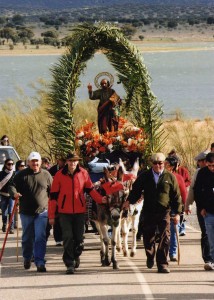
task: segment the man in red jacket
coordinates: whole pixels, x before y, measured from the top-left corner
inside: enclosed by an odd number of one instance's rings
[[[78,165],[81,158],[75,153],[69,153],[67,156],[66,164],[64,168],[57,172],[54,178],[50,194],[48,214],[50,225],[54,225],[56,211],[58,211],[60,225],[62,230],[63,246],[64,247],[63,260],[67,268],[66,274],[73,274],[76,267],[79,267],[80,262],[79,257],[81,254],[84,246],[83,242],[84,226],[85,222],[86,202],[84,195],[85,192],[89,193],[92,198],[98,203],[106,203],[106,197],[102,197],[95,189],[87,171]]]

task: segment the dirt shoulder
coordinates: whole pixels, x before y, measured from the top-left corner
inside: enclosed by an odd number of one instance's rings
[[[148,52],[161,52],[184,51],[195,51],[214,50],[214,44],[207,45],[207,42],[185,42],[185,44],[182,42],[173,42],[161,41],[163,42],[158,41],[158,42],[153,41],[151,42],[147,41],[143,42],[134,40],[136,41],[131,41],[139,50],[145,53]],[[0,56],[17,56],[40,55],[61,55],[66,52],[66,47],[57,48],[52,46],[41,46],[37,49],[35,46],[29,45],[26,48],[22,45],[16,45],[13,50],[9,50],[9,46],[5,45],[6,46],[0,46]]]

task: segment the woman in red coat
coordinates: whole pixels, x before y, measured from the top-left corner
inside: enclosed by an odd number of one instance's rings
[[[54,225],[56,212],[58,212],[60,225],[62,230],[63,246],[64,247],[63,260],[67,268],[66,274],[73,274],[76,267],[79,267],[80,262],[79,257],[81,255],[84,245],[83,240],[86,206],[85,192],[89,193],[92,198],[98,203],[106,203],[106,197],[103,197],[95,190],[88,173],[84,168],[80,167],[79,162],[82,159],[75,153],[69,153],[67,156],[66,164],[64,168],[58,171],[54,177],[53,183],[51,188],[48,212],[49,221],[50,225]]]

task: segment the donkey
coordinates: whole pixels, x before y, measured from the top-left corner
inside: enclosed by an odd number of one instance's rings
[[[130,206],[128,211],[124,211],[121,218],[121,231],[123,240],[123,244],[121,247],[121,239],[119,235],[117,246],[117,250],[120,251],[122,247],[124,257],[128,257],[128,240],[129,232],[130,228],[132,231],[132,235],[130,257],[134,257],[136,253],[137,243],[137,238],[136,240],[138,230],[138,226],[140,217],[140,213],[142,209],[143,204],[143,200],[141,199],[135,204]]]
[[[123,211],[121,218],[121,223],[120,223],[123,242],[123,246],[121,242],[121,238],[120,234],[118,235],[117,246],[117,250],[119,251],[123,250],[123,254],[125,257],[128,256],[128,242],[129,230],[132,229],[132,236],[131,247],[130,256],[133,257],[135,256],[136,252],[137,243],[136,238],[138,230],[139,219],[143,204],[143,200],[139,198],[139,200],[136,204],[132,205],[130,205],[129,210],[127,210]],[[138,158],[135,162],[131,171],[132,176],[130,188],[131,190],[132,184],[135,180],[136,179],[139,168],[139,160]],[[129,174],[131,172],[127,172],[124,165],[122,161],[120,159],[119,164],[125,173],[125,174]]]
[[[130,178],[132,177],[132,174],[127,174],[125,183],[123,180],[124,172],[122,167],[120,166],[117,171],[117,177],[113,176],[108,170],[109,169],[104,168],[105,179],[103,184],[95,183],[95,187],[98,186],[100,193],[107,196],[108,202],[107,204],[97,204],[97,217],[93,220],[95,223],[100,235],[101,247],[100,253],[102,266],[109,266],[112,261],[113,269],[119,269],[118,263],[116,259],[116,246],[118,237],[120,234],[120,225],[122,212],[122,208],[123,204],[127,198],[129,191],[130,185],[127,183],[131,182]],[[109,247],[110,241],[108,231],[109,226],[113,227],[112,228],[111,243],[111,261],[109,258]]]

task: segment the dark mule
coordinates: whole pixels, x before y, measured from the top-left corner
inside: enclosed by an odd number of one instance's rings
[[[99,190],[101,194],[106,195],[108,200],[108,204],[97,205],[97,214],[95,219],[93,220],[95,223],[100,235],[101,247],[100,253],[102,266],[109,266],[112,262],[114,270],[119,268],[116,258],[116,245],[118,242],[120,234],[120,227],[123,203],[126,201],[128,195],[133,181],[133,177],[135,177],[134,171],[127,174],[125,170],[124,166],[120,165],[116,171],[116,174],[112,175],[107,169],[104,169],[105,178],[103,183],[99,182],[95,184]],[[109,258],[109,251],[110,239],[108,233],[109,225],[112,229],[111,242],[111,261]]]

